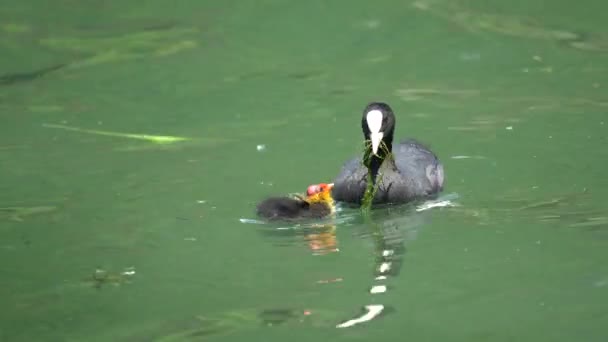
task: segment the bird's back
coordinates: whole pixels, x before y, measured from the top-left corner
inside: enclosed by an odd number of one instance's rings
[[[421,198],[425,198],[435,194],[442,190],[444,174],[442,165],[434,153],[427,147],[413,139],[409,139],[393,146],[393,154],[394,164],[386,161],[380,171],[385,176],[381,181],[381,188],[385,189],[387,200],[391,202],[406,202]]]
[[[337,201],[356,204],[360,204],[364,194],[367,184],[367,176],[368,170],[363,164],[361,158],[357,157],[346,162],[343,166],[338,176],[333,181],[334,185],[332,191],[332,197]]]
[[[278,219],[292,219],[298,217],[308,204],[303,201],[288,197],[271,197],[258,204],[256,209],[258,216],[271,220]]]
[[[412,201],[417,199],[429,197],[441,191],[443,184],[443,167],[433,152],[422,144],[411,138],[393,146],[392,157],[385,160],[379,170],[378,189],[374,198],[374,203],[403,203]],[[335,200],[360,205],[367,185],[367,169],[362,163],[361,158],[354,158],[346,163],[335,180],[332,194]]]

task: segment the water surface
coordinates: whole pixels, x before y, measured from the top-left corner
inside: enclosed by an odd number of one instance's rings
[[[608,28],[605,24],[606,5],[600,1],[469,1],[293,2],[282,1],[166,2],[62,1],[49,4],[32,0],[0,4],[0,199],[1,341],[69,341],[322,340],[463,340],[606,341],[608,271],[605,262],[608,239],[607,182],[604,172],[608,118]],[[343,211],[337,224],[316,228],[241,223],[240,219],[254,219],[254,204],[267,195],[304,191],[309,184],[332,180],[345,160],[361,152],[360,113],[368,101],[388,101],[397,113],[397,136],[414,136],[429,144],[445,163],[447,178],[445,195],[456,195],[454,207],[417,212],[413,206],[379,211],[366,223],[355,210]],[[370,294],[385,249],[394,250],[385,294]],[[365,304],[384,304],[385,313],[373,321],[338,330],[337,325],[360,315]],[[165,145],[132,136],[104,135],[97,132],[185,137],[189,140]],[[68,130],[47,125],[63,125],[87,131]]]

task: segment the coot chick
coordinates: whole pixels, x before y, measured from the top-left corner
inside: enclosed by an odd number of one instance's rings
[[[366,145],[363,158],[355,158],[345,163],[340,173],[334,181],[334,186],[332,194],[335,200],[355,204],[362,204],[369,177],[377,189],[373,199],[373,204],[404,203],[419,199],[432,197],[443,189],[444,175],[443,167],[435,154],[425,146],[413,139],[407,139],[393,146],[393,137],[396,118],[391,108],[387,103],[373,102],[364,109],[361,124]]]
[[[282,196],[284,197],[272,197],[265,200],[257,205],[257,215],[269,220],[293,220],[322,218],[331,214],[334,212],[334,201],[331,195],[333,184],[327,184],[324,183],[316,185],[310,186],[307,192],[307,196],[303,197],[296,195],[292,197]],[[314,187],[315,190],[310,190]]]

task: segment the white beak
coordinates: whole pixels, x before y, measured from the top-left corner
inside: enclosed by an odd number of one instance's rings
[[[374,155],[377,155],[378,149],[383,137],[383,132],[379,132],[377,133],[372,133],[370,134],[370,138],[372,145],[372,151]]]
[[[372,151],[374,155],[377,155],[378,149],[383,137],[383,132],[380,131],[382,126],[383,114],[380,110],[370,110],[366,115],[366,119],[367,123],[370,133],[370,139],[372,143]]]

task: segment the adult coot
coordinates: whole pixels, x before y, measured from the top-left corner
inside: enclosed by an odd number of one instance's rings
[[[398,203],[405,203],[418,199],[431,197],[441,191],[443,187],[444,177],[443,167],[435,154],[422,144],[412,139],[405,140],[393,146],[393,137],[395,126],[395,116],[389,104],[378,102],[372,102],[364,109],[361,123],[366,145],[363,158],[355,158],[345,163],[340,173],[335,180],[332,195],[335,200],[355,204],[361,204],[367,187],[368,173],[373,184],[378,186],[373,199],[373,204]]]
[[[261,202],[257,206],[257,212],[258,216],[271,220],[293,220],[322,218],[331,214],[335,211],[334,201],[331,195],[333,184],[323,184],[313,185],[308,188],[306,197],[297,196],[289,197],[285,196],[281,197],[271,197]]]

